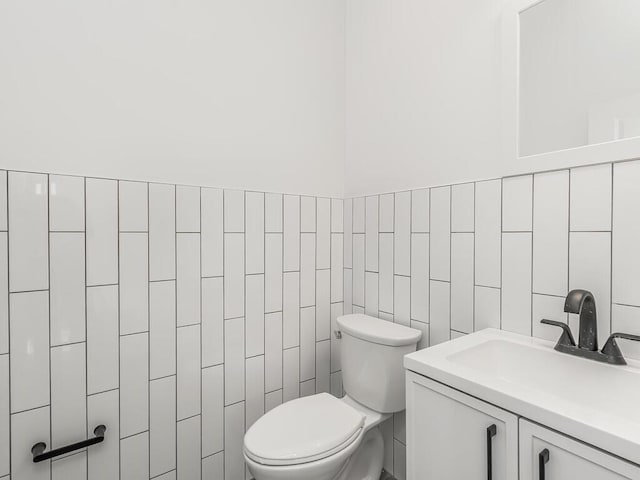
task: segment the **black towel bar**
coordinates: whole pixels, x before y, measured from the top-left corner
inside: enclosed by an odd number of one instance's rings
[[[46,448],[46,443],[42,442],[37,443],[32,447],[31,452],[33,455],[33,462],[36,463],[49,459],[102,442],[104,441],[104,435],[107,427],[103,425],[98,425],[94,430],[95,437],[72,444],[55,449],[48,452],[44,452]]]

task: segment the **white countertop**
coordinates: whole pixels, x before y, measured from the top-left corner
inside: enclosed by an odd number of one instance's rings
[[[614,366],[557,352],[553,348],[555,343],[492,329],[488,329],[406,355],[404,362],[405,368],[592,445],[640,465],[640,363],[628,359],[628,366]]]

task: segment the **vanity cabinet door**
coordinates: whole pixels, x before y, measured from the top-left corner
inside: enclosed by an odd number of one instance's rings
[[[411,372],[407,372],[407,480],[515,480],[518,474],[518,421],[515,415],[478,400]]]
[[[587,445],[523,419],[520,419],[520,480],[619,480],[640,479],[640,468]]]

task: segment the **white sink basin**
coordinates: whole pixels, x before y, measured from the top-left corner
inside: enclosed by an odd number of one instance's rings
[[[554,343],[497,330],[488,329],[405,356],[406,368],[508,410],[519,413],[534,421],[584,440],[598,447],[640,464],[640,364],[631,360],[627,366],[614,366],[557,352],[553,349]]]

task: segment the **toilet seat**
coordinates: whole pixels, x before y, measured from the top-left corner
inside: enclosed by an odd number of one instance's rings
[[[319,394],[290,401],[268,412],[251,426],[245,437],[245,453],[248,458],[263,465],[281,466],[288,465],[297,465],[323,459],[342,451],[357,440],[361,436],[366,418],[362,413],[346,403],[326,393]]]

